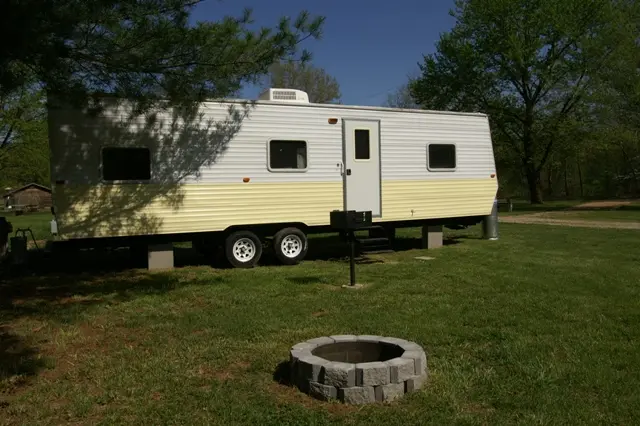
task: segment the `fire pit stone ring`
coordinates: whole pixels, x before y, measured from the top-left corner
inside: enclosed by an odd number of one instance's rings
[[[348,404],[362,404],[393,401],[408,393],[420,389],[425,383],[427,376],[427,357],[422,347],[413,342],[397,338],[366,335],[334,335],[311,339],[294,345],[290,351],[290,375],[292,383],[302,391],[313,397],[324,400],[336,399]]]

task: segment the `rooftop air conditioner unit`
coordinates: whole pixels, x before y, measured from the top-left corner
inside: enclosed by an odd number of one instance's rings
[[[303,91],[295,89],[270,88],[261,93],[258,98],[260,100],[264,100],[281,102],[296,103],[309,103],[309,99],[307,93]]]

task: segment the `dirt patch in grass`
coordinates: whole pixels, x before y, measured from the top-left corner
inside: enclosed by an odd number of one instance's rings
[[[320,286],[325,289],[327,290],[334,291],[338,291],[342,289],[341,284],[321,284]]]
[[[146,333],[141,330],[134,330],[111,324],[107,326],[98,321],[91,323],[82,323],[70,329],[56,329],[49,335],[39,340],[32,336],[28,339],[22,336],[13,329],[5,327],[0,335],[0,354],[2,354],[2,380],[1,384],[5,395],[17,395],[31,383],[37,377],[50,382],[54,382],[63,378],[72,372],[88,354],[107,353],[111,350],[114,343],[114,336],[119,336],[116,340],[123,343],[130,348],[137,346],[143,341]],[[37,320],[32,326],[26,321],[14,323],[21,328],[25,327],[33,333],[37,333],[46,327]]]
[[[578,210],[583,209],[608,209],[615,208],[623,206],[630,205],[639,200],[605,200],[601,201],[596,201],[584,203],[573,207],[573,208]]]
[[[466,414],[470,414],[474,415],[485,416],[491,414],[494,410],[493,408],[479,403],[467,403],[462,406],[461,411]]]
[[[337,401],[328,402],[319,400],[305,394],[295,387],[291,385],[280,384],[276,383],[270,383],[268,387],[268,393],[275,398],[278,405],[291,404],[297,404],[312,410],[325,410],[334,415],[342,417],[358,410],[358,407],[341,403]]]
[[[523,214],[505,214],[500,216],[500,221],[506,223],[533,224],[544,224],[577,227],[623,229],[640,229],[640,206],[636,205],[637,200],[599,200],[566,207],[559,210],[554,208],[545,209],[544,205],[540,211]]]
[[[363,263],[381,263],[389,265],[393,265],[401,263],[398,260],[390,259],[380,254],[368,254],[364,260],[360,262]]]
[[[43,355],[55,360],[55,364],[52,368],[42,372],[41,376],[47,380],[54,381],[64,376],[72,371],[76,366],[81,358],[87,355],[87,353],[104,352],[108,351],[109,345],[103,329],[101,329],[93,325],[87,323],[78,325],[77,332],[73,335],[61,336],[59,331],[54,334],[48,343],[42,346],[42,351]],[[132,337],[131,342],[140,336]]]
[[[276,371],[273,376],[274,380],[266,385],[267,391],[275,400],[277,405],[294,404],[299,405],[307,409],[317,411],[325,410],[333,415],[342,416],[357,411],[358,407],[342,403],[338,401],[323,401],[310,396],[301,391],[291,382],[289,374],[289,363],[285,360],[277,366]]]
[[[32,377],[36,376],[40,371],[46,368],[46,363],[41,351],[37,346],[34,338],[30,337],[26,337],[15,331],[12,327],[6,326],[0,326],[0,394],[8,395],[14,393],[28,383]]]
[[[518,216],[508,216],[500,218],[500,222],[506,223],[556,225],[574,227],[600,228],[613,229],[631,229],[640,230],[640,223],[628,222],[598,221],[574,220],[553,219],[547,217],[543,217],[541,213]]]
[[[203,365],[198,368],[197,375],[202,378],[211,379],[223,382],[230,380],[244,373],[249,369],[251,365],[249,362],[241,361],[237,361],[221,369],[217,369],[206,365]]]

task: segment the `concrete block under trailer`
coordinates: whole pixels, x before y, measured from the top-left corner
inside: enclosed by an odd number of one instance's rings
[[[488,116],[479,114],[309,103],[304,92],[287,89],[270,89],[256,101],[230,100],[203,102],[195,115],[172,109],[158,110],[143,116],[130,117],[127,102],[105,99],[105,110],[98,116],[63,106],[49,107],[49,125],[54,222],[57,241],[69,246],[154,246],[183,241],[193,241],[195,247],[205,251],[221,245],[229,262],[236,267],[253,267],[262,255],[262,242],[272,238],[272,247],[282,263],[295,264],[305,257],[308,233],[330,232],[329,213],[333,210],[372,211],[374,224],[392,233],[395,228],[429,225],[469,226],[490,214],[498,187]]]

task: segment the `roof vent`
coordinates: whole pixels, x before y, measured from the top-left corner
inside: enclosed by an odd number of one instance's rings
[[[294,89],[270,88],[261,93],[258,98],[260,100],[264,100],[281,102],[294,103],[309,103],[308,93],[300,90]]]

